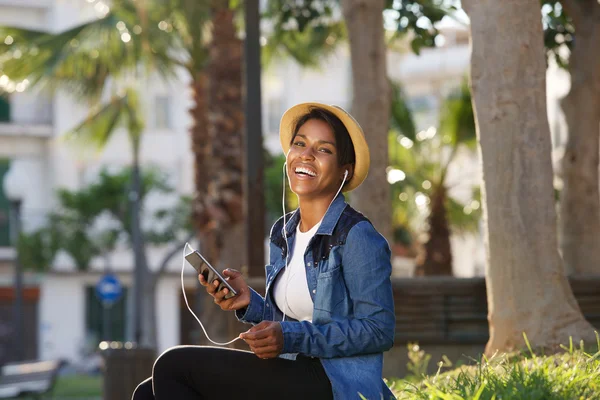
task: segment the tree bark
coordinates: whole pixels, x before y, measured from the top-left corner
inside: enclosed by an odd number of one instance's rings
[[[392,243],[390,186],[387,181],[386,170],[388,163],[388,136],[391,89],[387,74],[386,53],[382,12],[384,8],[384,0],[342,0],[342,9],[348,31],[352,66],[353,97],[351,112],[363,129],[370,149],[371,161],[369,175],[362,185],[349,196],[354,206],[368,217],[380,233],[385,236],[389,243]]]
[[[452,256],[450,238],[450,231],[448,223],[446,205],[447,194],[446,189],[443,184],[439,184],[432,196],[431,210],[428,220],[428,231],[429,237],[425,243],[422,254],[418,258],[416,264],[415,275],[419,276],[452,275]]]
[[[206,86],[209,103],[197,103],[193,115],[202,118],[201,109],[205,110],[207,131],[200,131],[202,123],[197,120],[193,131],[196,161],[196,184],[197,200],[195,204],[195,224],[199,233],[203,249],[212,265],[221,270],[226,268],[243,269],[246,264],[246,255],[243,225],[244,221],[243,184],[243,167],[244,163],[242,138],[244,118],[242,98],[242,42],[237,36],[237,30],[234,21],[235,14],[226,0],[215,0],[211,2],[212,24],[213,29],[210,47],[210,60],[207,70],[207,80],[198,84],[208,84],[196,89],[203,90]],[[216,341],[225,341],[229,336],[227,319],[230,315],[222,311],[213,304],[213,299],[201,291],[198,295],[199,313],[211,338]],[[202,338],[201,343],[208,343]]]
[[[585,275],[600,274],[600,198],[598,169],[600,160],[600,51],[600,4],[595,0],[575,1],[571,7],[587,7],[580,13],[574,12],[572,17],[576,30],[576,39],[569,60],[569,67],[571,78],[571,89],[561,102],[568,127],[568,139],[562,163],[561,173],[564,184],[560,198],[559,239],[567,274]]]
[[[497,351],[508,351],[524,347],[523,332],[533,346],[554,349],[560,344],[568,343],[570,336],[574,341],[594,339],[593,327],[584,319],[568,284],[557,248],[557,231],[552,182],[551,148],[549,128],[546,113],[545,59],[539,3],[516,0],[465,0],[463,5],[471,20],[471,81],[480,153],[482,158],[484,219],[486,223],[485,238],[488,255],[486,266],[490,337],[485,354],[490,355]]]
[[[148,269],[144,236],[141,226],[141,176],[139,156],[139,145],[134,145],[135,148],[133,157],[132,168],[132,185],[129,197],[131,205],[131,235],[134,258],[134,277],[133,292],[134,296],[133,319],[133,331],[134,341],[143,346],[152,348],[156,348],[156,325],[152,326],[148,320],[147,310],[150,305],[144,299],[147,292]]]

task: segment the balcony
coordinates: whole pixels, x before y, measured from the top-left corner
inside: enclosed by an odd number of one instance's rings
[[[35,156],[43,154],[47,139],[53,136],[53,128],[52,121],[53,109],[50,97],[37,93],[12,93],[9,98],[0,97],[0,158],[12,158],[18,156]]]
[[[14,93],[8,98],[4,97],[0,98],[0,136],[16,136],[39,137],[45,138],[51,136],[52,132],[52,115],[53,109],[50,97],[35,93]]]

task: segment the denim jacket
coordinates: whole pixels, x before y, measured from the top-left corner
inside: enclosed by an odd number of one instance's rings
[[[304,256],[308,288],[314,304],[312,323],[307,321],[296,321],[288,316],[282,321],[283,314],[274,302],[273,285],[278,274],[285,268],[285,258],[290,259],[283,234],[283,218],[276,222],[271,231],[270,240],[270,264],[266,266],[266,294],[264,298],[252,289],[248,307],[235,313],[240,321],[255,324],[265,320],[281,321],[284,340],[284,345],[281,357],[293,358],[299,353],[311,357],[319,358],[331,383],[334,399],[359,399],[359,392],[368,400],[394,397],[382,379],[383,352],[391,348],[394,340],[395,319],[391,280],[390,250],[387,242],[366,218],[345,203],[344,196],[340,194],[332,203],[315,235],[310,241]],[[295,231],[300,220],[299,209],[290,214],[286,227],[289,247],[293,249]]]

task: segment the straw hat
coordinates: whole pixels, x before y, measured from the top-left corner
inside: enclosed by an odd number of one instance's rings
[[[280,125],[280,140],[284,153],[287,154],[290,147],[290,143],[294,132],[294,128],[297,120],[306,114],[310,112],[311,108],[321,108],[330,112],[340,119],[347,129],[353,144],[355,153],[355,157],[354,174],[341,191],[348,192],[358,187],[364,180],[367,176],[370,164],[370,155],[368,146],[362,129],[356,120],[348,113],[340,107],[334,105],[330,105],[314,102],[308,102],[295,105],[287,110],[283,115]]]

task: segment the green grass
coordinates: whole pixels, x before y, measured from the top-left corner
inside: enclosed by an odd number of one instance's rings
[[[101,376],[73,375],[59,377],[55,386],[54,395],[57,398],[82,397],[100,397],[102,394],[102,387],[103,381]]]
[[[600,351],[595,348],[594,352],[586,351],[583,347],[575,348],[572,344],[567,348],[563,348],[563,352],[546,356],[530,351],[526,353],[500,355],[470,366],[463,366],[446,372],[424,377],[419,381],[415,381],[414,376],[391,382],[391,386],[398,399],[459,400],[498,400],[502,399],[521,400],[587,400],[600,399]],[[442,365],[438,364],[441,370]]]
[[[68,375],[66,376],[59,376],[55,385],[52,397],[53,400],[102,400],[102,388],[103,380],[102,376],[76,375]],[[20,397],[19,400],[31,400],[31,397]],[[47,399],[51,397],[43,397]],[[11,400],[18,400],[16,399],[8,399]]]

